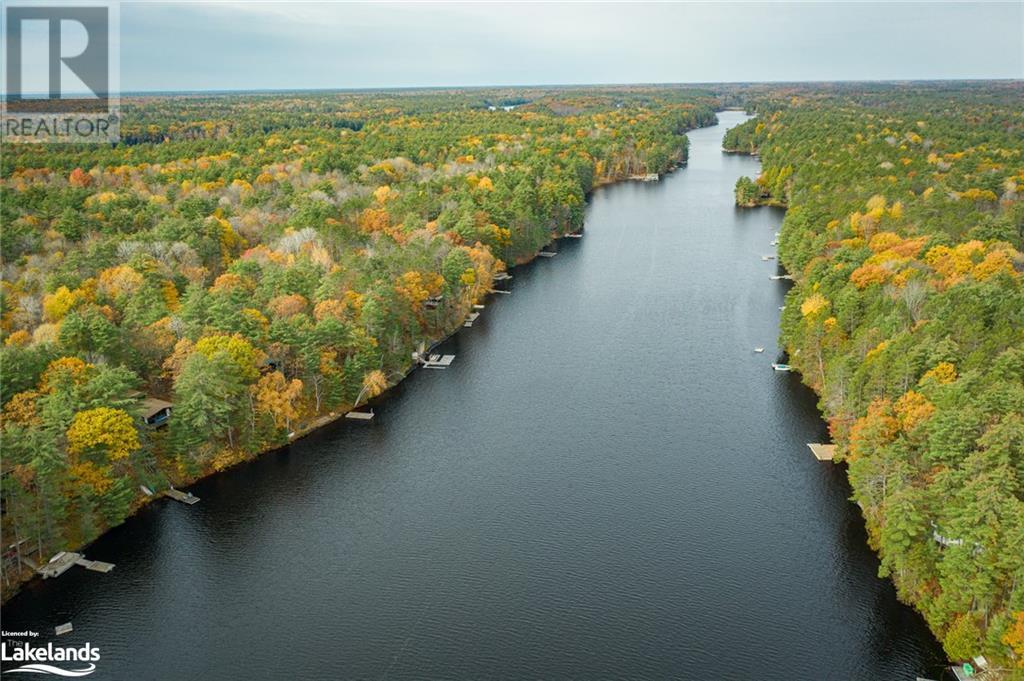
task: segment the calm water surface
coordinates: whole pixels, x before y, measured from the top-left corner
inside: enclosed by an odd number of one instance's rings
[[[32,627],[45,632],[70,619],[76,630],[59,643],[93,642],[104,655],[91,679],[579,679],[896,680],[938,675],[941,651],[917,614],[896,602],[892,586],[880,578],[841,467],[815,461],[804,444],[826,436],[812,394],[793,376],[771,371],[785,282],[768,281],[777,264],[761,261],[782,219],[778,210],[735,210],[731,190],[740,174],[757,174],[757,160],[720,153],[721,134],[745,116],[726,111],[719,126],[692,132],[691,163],[659,183],[617,185],[596,192],[587,214],[585,239],[561,241],[559,255],[516,270],[512,296],[491,300],[479,321],[445,346],[458,357],[448,371],[418,372],[381,405],[373,424],[337,423],[288,448],[193,486],[202,501],[194,507],[160,501],[88,548],[88,557],[117,563],[107,576],[75,568],[59,579],[32,584],[4,609],[4,629]]]

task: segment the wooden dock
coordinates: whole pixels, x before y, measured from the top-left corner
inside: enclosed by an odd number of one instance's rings
[[[75,565],[82,555],[74,552],[60,552],[52,557],[49,562],[42,566],[39,570],[44,579],[58,577]]]
[[[449,367],[455,359],[455,355],[449,355],[431,354],[424,360],[421,359],[422,367],[428,369],[445,369]]]
[[[513,279],[513,276],[505,272],[500,272],[494,276],[492,281],[505,281]]]
[[[76,564],[90,570],[105,573],[110,572],[115,566],[114,564],[100,561],[92,561],[87,559],[83,556],[76,560]]]
[[[833,461],[834,459],[837,448],[835,444],[808,443],[808,446],[818,461]]]
[[[481,304],[474,304],[473,307],[474,310],[481,310],[485,309],[485,305]]]
[[[565,235],[566,238],[574,238],[578,239],[583,237],[583,234],[580,232],[573,232],[575,233],[570,233]]]
[[[367,412],[359,411],[350,411],[345,414],[345,418],[353,420],[368,421],[374,419],[374,413],[371,408],[371,410]]]
[[[480,317],[480,312],[471,312],[468,316],[463,325],[464,327],[468,328],[472,327],[474,322]]]
[[[172,499],[188,505],[193,505],[199,502],[199,498],[190,493],[182,492],[173,488],[164,491],[164,495]]]
[[[787,280],[792,281],[794,276],[787,274],[783,275],[773,275],[769,277],[772,281],[783,280]]]
[[[49,562],[38,569],[44,579],[58,577],[63,574],[73,566],[77,565],[96,572],[109,573],[115,566],[114,564],[100,561],[94,561],[87,559],[84,555],[74,552],[61,552],[52,557]]]
[[[488,293],[495,294],[511,295],[511,291],[502,290],[496,289],[490,289]]]
[[[558,252],[546,251],[540,251],[537,255],[540,257],[551,258],[556,256]]]

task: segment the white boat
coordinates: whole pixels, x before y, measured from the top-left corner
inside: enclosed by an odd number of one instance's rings
[[[755,353],[762,353],[764,352],[764,348],[762,347],[758,347],[754,348],[754,350]]]
[[[772,363],[772,368],[776,371],[787,372],[791,371],[792,367],[788,364],[776,363]]]

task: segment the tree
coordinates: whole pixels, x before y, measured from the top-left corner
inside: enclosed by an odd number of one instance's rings
[[[140,447],[138,433],[131,415],[122,410],[105,407],[98,407],[79,412],[75,415],[71,425],[66,434],[69,452],[74,455],[81,455],[91,451],[100,451],[107,459],[114,461],[126,458]]]
[[[278,428],[291,429],[291,422],[299,416],[297,406],[303,390],[302,380],[294,379],[289,382],[279,370],[265,374],[258,382],[250,388],[254,401],[254,407],[257,412],[269,414]]]

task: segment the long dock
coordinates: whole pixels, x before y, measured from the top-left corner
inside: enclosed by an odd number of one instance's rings
[[[55,578],[63,574],[73,566],[77,565],[96,572],[109,573],[116,565],[101,561],[94,561],[87,559],[84,555],[74,552],[60,552],[51,558],[49,562],[38,569],[43,578]]]
[[[372,409],[368,412],[356,411],[350,411],[345,414],[345,419],[368,421],[374,419],[374,413]]]
[[[165,491],[164,495],[172,499],[188,505],[193,505],[199,502],[200,498],[190,493],[186,493],[172,488]]]

